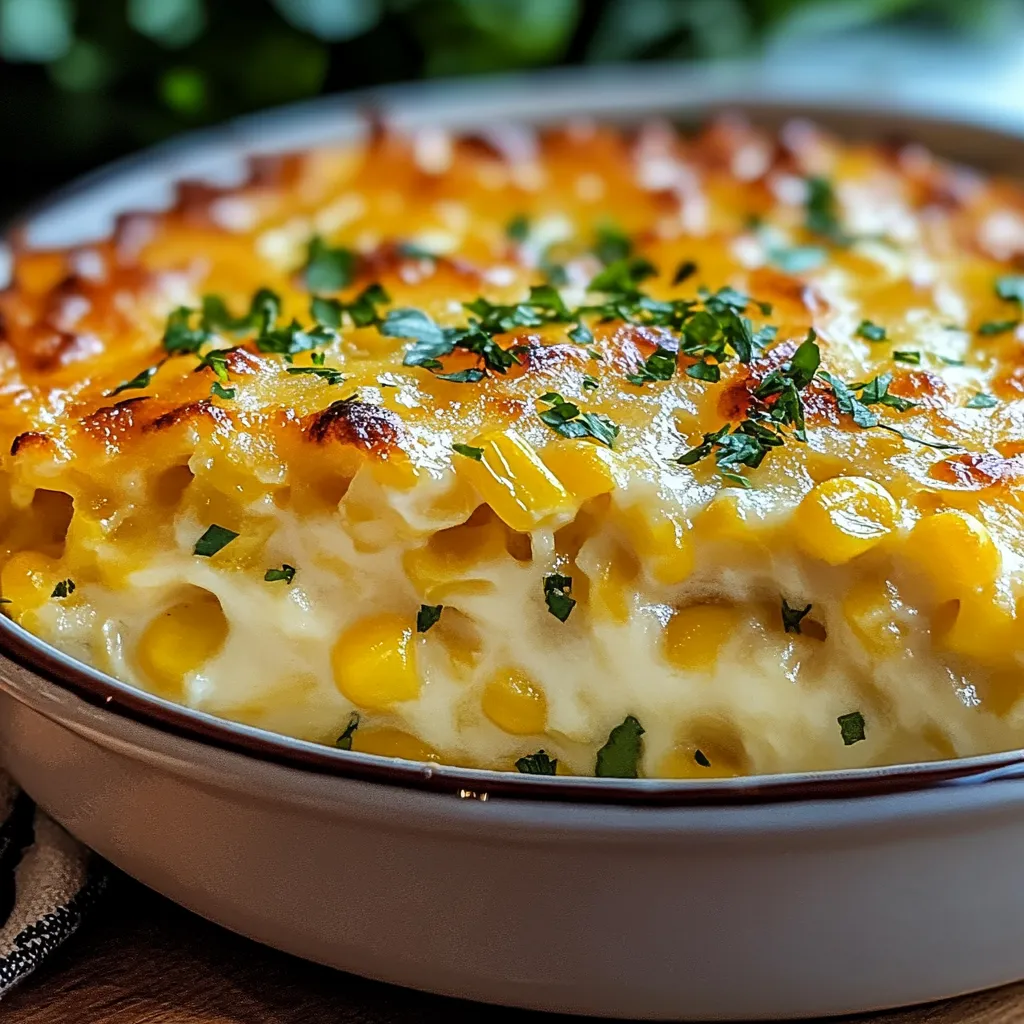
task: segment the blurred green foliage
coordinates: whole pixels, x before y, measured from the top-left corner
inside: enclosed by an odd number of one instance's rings
[[[7,140],[4,208],[8,209],[87,168],[181,130],[255,109],[332,91],[391,81],[569,63],[708,57],[743,54],[774,33],[844,29],[884,19],[912,16],[953,25],[974,25],[994,31],[1024,10],[1024,0],[0,0],[0,129]]]

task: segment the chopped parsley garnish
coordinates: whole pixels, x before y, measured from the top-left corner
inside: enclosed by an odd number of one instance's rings
[[[136,390],[148,388],[154,376],[162,364],[162,361],[154,365],[143,370],[133,378],[123,382],[111,391],[107,393],[106,397],[113,397],[127,390]]]
[[[893,358],[895,361],[910,365],[920,365],[921,361],[921,354],[919,351],[907,350],[897,350],[893,352]]]
[[[232,315],[223,299],[215,295],[204,295],[202,299],[201,314],[201,326],[210,332],[217,331],[234,334],[255,330],[261,332],[268,330],[275,324],[280,314],[281,306],[281,299],[274,291],[261,287],[252,297],[248,311],[238,318]]]
[[[714,453],[719,470],[728,472],[728,480],[741,486],[749,486],[749,482],[734,470],[739,466],[757,468],[771,449],[783,445],[788,435],[783,428],[789,427],[797,440],[806,441],[803,405],[800,393],[813,379],[820,363],[820,354],[815,333],[812,329],[787,363],[768,374],[752,393],[752,401],[747,418],[736,425],[726,423],[717,431],[703,435],[702,442],[675,460],[679,465],[690,466]]]
[[[470,368],[445,374],[441,373],[436,374],[437,379],[443,380],[456,383],[477,383],[482,380],[486,375],[484,370],[477,368]]]
[[[377,307],[390,302],[390,297],[384,288],[378,283],[373,283],[361,291],[351,302],[345,303],[340,300],[316,296],[311,300],[310,315],[322,326],[335,329],[341,327],[346,315],[355,327],[365,327],[380,323],[381,316]]]
[[[621,429],[603,415],[582,411],[573,403],[569,402],[556,392],[547,392],[538,399],[550,404],[549,408],[538,412],[540,419],[564,437],[571,438],[591,437],[611,449]]]
[[[640,257],[624,258],[609,263],[590,281],[587,291],[621,295],[636,295],[638,285],[643,281],[657,274],[657,268],[647,259]]]
[[[584,374],[581,383],[581,388],[586,391],[594,391],[598,389],[600,385],[597,379],[590,375]]]
[[[677,363],[677,353],[666,348],[658,347],[644,362],[636,374],[627,374],[626,381],[639,387],[648,382],[670,380],[674,375]]]
[[[569,339],[575,343],[584,346],[592,344],[594,340],[594,335],[588,326],[581,321],[566,333]]]
[[[1004,300],[1024,304],[1024,275],[1007,275],[997,279],[995,283],[995,290],[998,297]]]
[[[319,236],[314,236],[309,242],[306,261],[303,270],[304,281],[309,291],[316,293],[334,292],[342,289],[351,283],[355,275],[356,256],[351,250],[341,247],[331,247]]]
[[[892,379],[892,373],[886,373],[876,377],[870,381],[848,385],[840,379],[829,373],[822,371],[817,375],[828,384],[836,398],[838,410],[843,414],[851,416],[856,424],[863,428],[881,427],[885,429],[896,430],[881,423],[877,414],[870,409],[870,405],[883,405],[902,412],[916,406],[915,402],[889,393],[888,389]]]
[[[213,523],[194,544],[193,554],[204,557],[210,557],[214,555],[239,536],[236,532]]]
[[[798,634],[802,632],[801,623],[804,617],[810,612],[812,606],[810,603],[803,608],[795,608],[790,606],[784,597],[781,599],[781,614],[785,633],[794,632]]]
[[[297,321],[293,319],[289,324],[260,332],[256,339],[257,350],[264,353],[273,353],[288,356],[315,349],[319,346],[333,341],[336,336],[328,329],[318,324],[306,329]]]
[[[211,340],[211,335],[203,326],[192,326],[196,311],[185,307],[178,307],[168,315],[163,336],[163,344],[166,351],[172,354],[195,353]]]
[[[505,230],[506,236],[512,241],[519,243],[525,242],[529,236],[530,228],[529,220],[525,214],[520,213],[513,217],[507,224]]]
[[[432,605],[420,605],[416,621],[418,633],[426,633],[440,618],[444,605]]]
[[[999,403],[994,396],[984,393],[977,393],[970,398],[966,404],[966,408],[975,409],[985,409],[997,407]]]
[[[768,261],[786,274],[800,274],[819,268],[827,259],[827,251],[821,247],[808,245],[783,248],[773,248],[768,251]]]
[[[545,601],[550,612],[562,622],[566,621],[576,604],[575,600],[571,595],[572,577],[554,573],[544,577],[543,586]]]
[[[840,727],[843,743],[848,746],[866,739],[864,716],[858,710],[839,716],[837,720]]]
[[[633,241],[616,225],[606,223],[598,227],[596,234],[596,240],[593,251],[600,261],[607,266],[627,259],[633,254]]]
[[[521,757],[514,763],[517,769],[521,774],[544,775],[553,776],[557,774],[558,759],[551,758],[544,750],[540,750],[535,753]]]
[[[1019,320],[1003,320],[1001,321],[988,321],[981,324],[978,329],[977,333],[982,336],[990,337],[999,335],[1013,331],[1019,326]]]
[[[465,457],[478,461],[482,461],[483,450],[482,448],[460,443],[456,443],[451,446],[453,451]]]
[[[279,568],[271,568],[267,569],[263,578],[267,582],[274,582],[283,581],[289,584],[293,581],[296,571],[295,567],[285,563]]]
[[[685,260],[678,265],[672,279],[672,285],[677,286],[683,283],[694,275],[698,269],[696,262],[689,260]]]
[[[642,748],[641,738],[645,731],[636,718],[630,714],[622,723],[611,730],[607,741],[597,754],[595,773],[597,777],[634,779],[638,777]]]
[[[876,324],[869,320],[862,320],[854,333],[859,337],[871,342],[881,342],[886,340],[887,336],[886,328]]]
[[[805,204],[805,228],[811,233],[826,239],[832,243],[841,246],[849,244],[850,239],[843,230],[839,217],[839,205],[831,182],[823,176],[813,176],[806,179],[807,193]]]
[[[352,750],[353,735],[358,728],[360,723],[360,714],[356,711],[352,711],[344,729],[335,742],[335,746],[339,749],[344,750]]]
[[[211,395],[226,400],[233,400],[236,396],[236,392],[234,388],[227,388],[222,385],[220,381],[214,381],[211,387]]]
[[[699,765],[706,768],[711,768],[711,763],[707,756],[699,748],[695,750],[694,757],[694,761]]]
[[[57,598],[62,599],[67,597],[76,590],[76,584],[72,579],[68,578],[60,581],[55,585],[51,594],[51,598]]]
[[[287,367],[287,373],[291,375],[311,375],[325,380],[331,385],[339,385],[347,379],[345,375],[340,371],[336,369],[317,365],[312,366],[294,367]]]

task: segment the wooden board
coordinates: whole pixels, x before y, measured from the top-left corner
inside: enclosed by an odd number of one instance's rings
[[[276,952],[215,927],[121,877],[94,919],[53,961],[2,1004],[0,1018],[7,1024],[312,1024],[477,1024],[569,1024],[579,1018],[557,1017],[494,1008],[411,992],[322,968]],[[1022,985],[923,1008],[858,1018],[860,1024],[1024,1024],[1024,989]]]

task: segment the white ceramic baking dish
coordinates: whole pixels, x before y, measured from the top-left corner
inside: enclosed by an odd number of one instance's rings
[[[68,829],[132,876],[213,921],[281,949],[355,973],[432,991],[527,1007],[610,1016],[703,1020],[803,1017],[871,1010],[944,997],[1024,978],[1024,752],[884,769],[699,783],[539,778],[412,764],[330,749],[229,723],[164,702],[74,662],[0,618],[0,756],[33,798]],[[92,176],[43,206],[24,227],[39,244],[69,244],[105,231],[116,213],[169,201],[175,179],[210,175],[223,182],[244,173],[244,157],[343,137],[362,130],[365,106],[397,124],[487,128],[506,117],[540,122],[585,114],[633,121],[654,113],[694,120],[731,106],[773,122],[798,111],[851,133],[910,137],[986,167],[1024,166],[1024,133],[927,117],[927,97],[902,97],[898,111],[856,95],[849,83],[780,81],[747,68],[686,71],[646,69],[390,89],[273,112],[171,144]]]

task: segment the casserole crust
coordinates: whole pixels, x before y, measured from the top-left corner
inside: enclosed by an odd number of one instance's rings
[[[256,162],[250,182],[231,191],[184,184],[170,212],[126,215],[109,241],[68,252],[18,252],[12,285],[0,298],[4,462],[1,591],[12,618],[69,653],[162,696],[236,720],[362,752],[526,772],[697,777],[848,767],[957,756],[1019,746],[1021,521],[1024,193],[902,145],[847,145],[796,122],[775,137],[728,118],[687,139],[663,124],[628,133],[581,123],[543,134],[508,129],[460,139],[429,131],[408,139],[378,131],[360,145]]]

